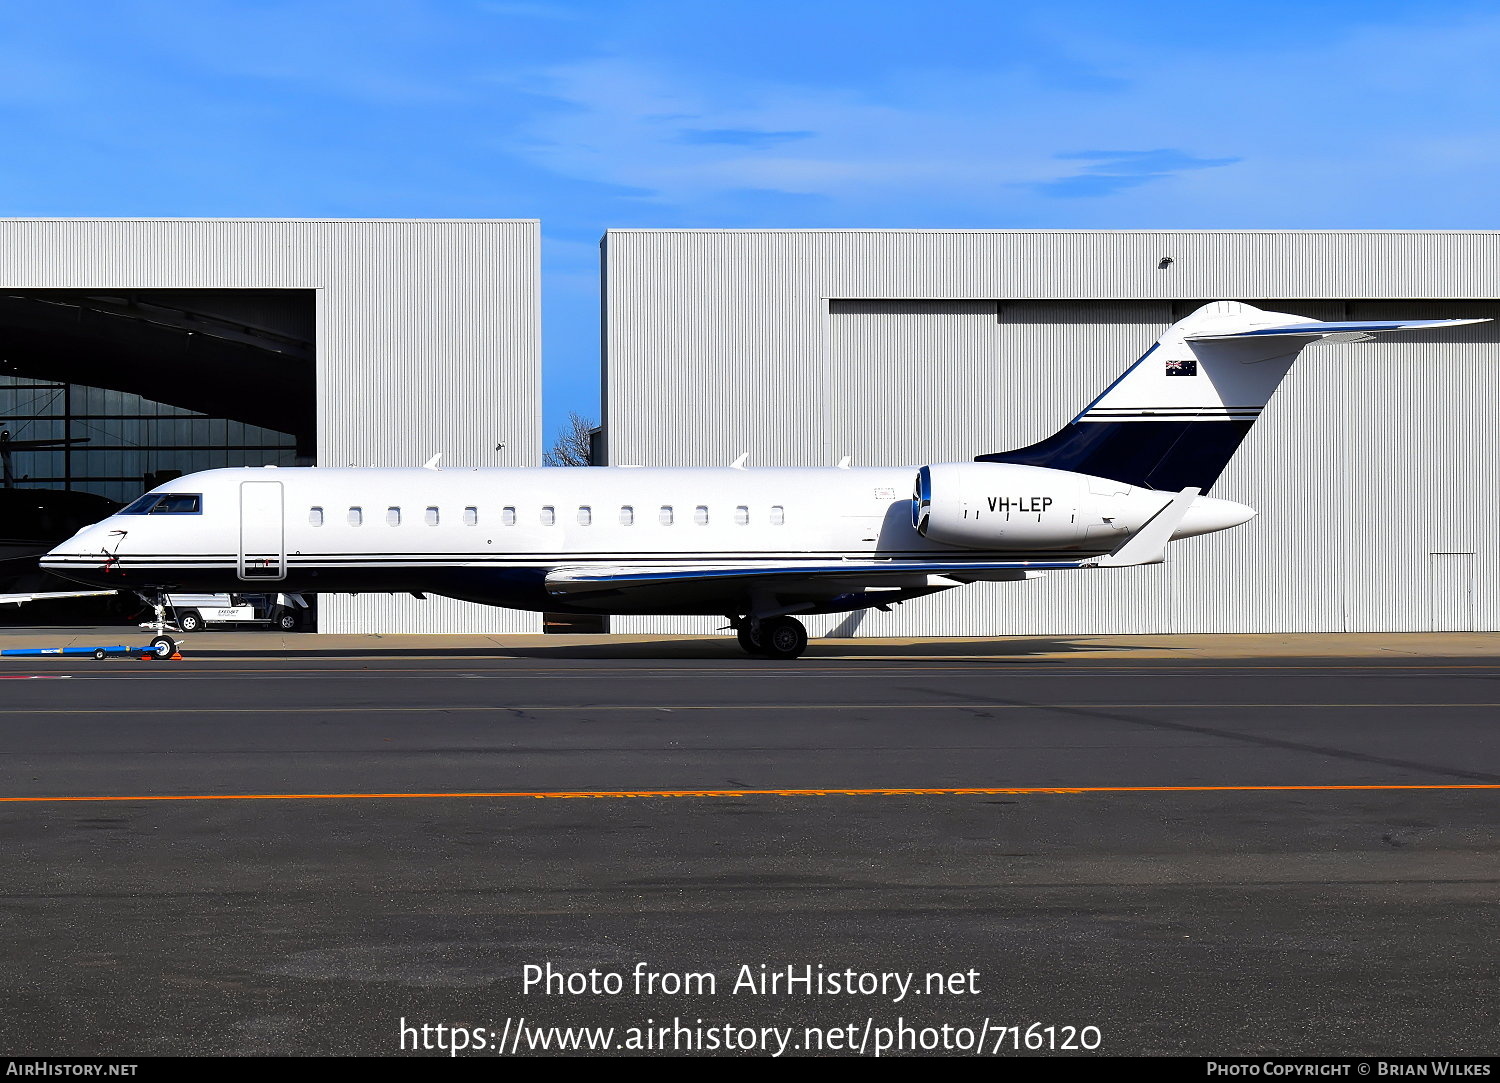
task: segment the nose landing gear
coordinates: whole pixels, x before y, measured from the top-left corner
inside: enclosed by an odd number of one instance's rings
[[[740,618],[733,621],[739,646],[750,655],[778,660],[789,660],[797,658],[805,651],[808,641],[806,629],[800,621],[785,615],[759,620],[752,618]]]
[[[157,633],[150,643],[150,652],[156,659],[168,659],[178,652],[178,643],[165,632],[182,630],[167,618],[165,594],[162,590],[145,590],[136,592],[143,602],[153,608],[154,620],[140,623],[140,628]]]

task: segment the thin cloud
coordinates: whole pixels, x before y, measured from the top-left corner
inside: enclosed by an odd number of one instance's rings
[[[1217,41],[1187,54],[1151,41],[1102,41],[1080,46],[1100,78],[1059,82],[1025,61],[868,73],[777,70],[778,78],[732,77],[691,57],[606,55],[530,71],[525,78],[540,104],[512,135],[514,151],[542,169],[652,193],[646,201],[692,214],[721,213],[735,190],[785,194],[800,225],[806,197],[815,197],[831,220],[862,223],[1096,226],[1122,228],[1140,224],[1376,227],[1393,214],[1403,226],[1491,226],[1493,184],[1500,175],[1500,123],[1475,106],[1500,99],[1500,70],[1486,60],[1500,44],[1500,17],[1447,15],[1416,23],[1341,25],[1315,44],[1259,39],[1244,47]],[[1371,66],[1367,58],[1398,49],[1403,65]],[[1412,191],[1448,193],[1442,200],[1411,200]],[[1333,141],[1326,116],[1343,118]]]
[[[1107,196],[1188,171],[1223,167],[1241,162],[1239,157],[1200,158],[1172,147],[1148,150],[1088,150],[1055,154],[1056,159],[1088,162],[1079,173],[1034,185],[1034,190],[1045,195],[1061,198],[1086,198]]]
[[[723,145],[747,147],[768,147],[794,141],[812,138],[817,133],[806,130],[769,131],[752,129],[720,128],[716,129],[685,129],[679,133],[679,140],[684,143],[702,145]]]

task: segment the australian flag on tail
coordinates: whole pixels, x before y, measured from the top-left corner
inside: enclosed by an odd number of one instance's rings
[[[1165,376],[1197,376],[1197,358],[1191,358],[1187,359],[1169,359],[1165,361]]]

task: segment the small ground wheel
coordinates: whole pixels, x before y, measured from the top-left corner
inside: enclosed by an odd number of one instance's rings
[[[186,633],[191,633],[199,631],[203,628],[204,622],[200,613],[195,610],[186,610],[178,615],[177,622],[182,631]]]
[[[108,652],[102,648],[96,648],[93,652],[94,659],[99,660],[105,660],[108,656]]]

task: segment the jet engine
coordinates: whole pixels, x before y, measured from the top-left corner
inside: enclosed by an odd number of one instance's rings
[[[1170,501],[1172,494],[1083,474],[1015,464],[968,462],[923,466],[917,474],[912,505],[912,524],[922,537],[946,545],[1019,554],[1035,550],[1078,549],[1109,552],[1153,518]],[[1199,495],[1171,537],[1179,539],[1226,529],[1251,519],[1254,509],[1235,502]]]
[[[1084,536],[1077,515],[1080,499],[1088,495],[1087,479],[1082,475],[1032,466],[974,462],[928,465],[918,471],[913,501],[913,525],[921,536],[935,542],[974,549],[1050,549],[1071,546]]]

